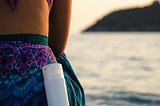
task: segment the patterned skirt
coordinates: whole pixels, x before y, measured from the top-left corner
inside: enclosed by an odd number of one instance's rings
[[[14,34],[10,35],[0,35],[0,106],[47,106],[46,94],[45,91],[42,67],[48,64],[54,63],[58,61],[58,62],[62,64],[64,72],[64,77],[65,77],[68,96],[70,106],[85,106],[85,102],[83,89],[72,69],[72,68],[64,54],[58,57],[55,57],[52,51],[48,46],[48,37],[43,35],[33,34]]]

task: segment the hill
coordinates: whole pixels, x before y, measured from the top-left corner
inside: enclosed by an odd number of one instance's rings
[[[96,22],[96,23],[83,31],[84,32],[101,31],[160,31],[160,3],[157,1],[155,1],[152,5],[141,8],[135,8],[123,10],[117,11],[115,11],[110,14],[105,16],[101,19]]]

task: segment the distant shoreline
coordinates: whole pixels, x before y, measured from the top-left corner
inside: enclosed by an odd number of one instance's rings
[[[87,32],[160,32],[160,12],[159,14],[160,8],[160,3],[158,1],[154,1],[152,5],[142,8],[135,8],[131,9],[123,10],[116,11],[110,14],[105,16],[101,19],[99,20],[93,25],[82,31],[82,33]]]

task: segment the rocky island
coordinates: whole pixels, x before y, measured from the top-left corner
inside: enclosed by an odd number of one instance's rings
[[[153,4],[142,8],[135,8],[123,10],[115,11],[99,20],[93,25],[83,31],[84,32],[89,32],[112,31],[160,31],[160,3],[157,1],[156,0]]]

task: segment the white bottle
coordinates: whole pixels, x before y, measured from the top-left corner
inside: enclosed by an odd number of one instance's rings
[[[69,106],[68,98],[67,93],[65,82],[65,81],[63,73],[62,65],[58,63],[52,63],[54,64],[49,64],[43,67],[43,71],[44,81],[46,93],[47,98],[48,106]]]

